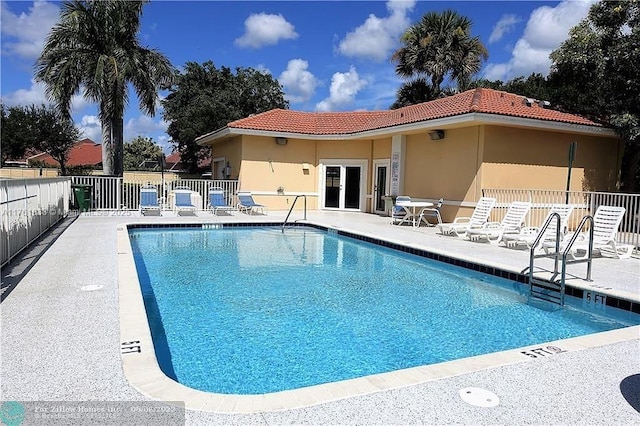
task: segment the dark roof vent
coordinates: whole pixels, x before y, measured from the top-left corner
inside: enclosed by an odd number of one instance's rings
[[[551,104],[549,101],[544,101],[542,100],[538,102],[539,106],[543,108],[550,108]]]
[[[525,97],[523,100],[523,103],[527,106],[532,106],[535,102],[535,100],[534,99]]]

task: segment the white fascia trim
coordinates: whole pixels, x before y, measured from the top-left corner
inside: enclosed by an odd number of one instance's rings
[[[603,136],[616,136],[615,132],[609,128],[550,121],[483,113],[469,113],[455,116],[422,121],[377,129],[353,133],[322,135],[290,132],[257,130],[227,127],[195,139],[199,145],[205,145],[219,138],[230,135],[246,135],[276,137],[284,137],[296,139],[325,140],[346,140],[405,133],[444,127],[450,127],[462,124],[485,124],[508,125],[544,130],[558,131]]]
[[[485,124],[505,124],[547,130],[551,130],[575,133],[579,133],[602,136],[616,136],[615,130],[606,127],[592,126],[578,124],[553,121],[548,121],[525,118],[482,113],[474,113],[475,117],[475,121]]]
[[[196,138],[195,141],[198,145],[208,145],[208,143],[220,138],[231,134],[230,127],[225,127],[220,129],[219,129]]]

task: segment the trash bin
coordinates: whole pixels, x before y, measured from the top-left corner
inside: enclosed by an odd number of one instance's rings
[[[71,186],[74,196],[75,201],[74,204],[74,208],[82,212],[89,211],[91,207],[92,193],[93,188],[91,185],[73,184]]]

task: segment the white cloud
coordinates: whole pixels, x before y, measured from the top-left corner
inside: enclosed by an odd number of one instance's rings
[[[551,63],[549,56],[552,51],[559,47],[561,43],[567,39],[569,30],[587,16],[590,7],[597,0],[585,0],[581,1],[565,0],[554,7],[546,6],[539,7],[532,12],[523,35],[514,46],[511,59],[505,63],[488,63],[483,72],[483,77],[492,80],[501,80],[506,81],[519,76],[527,76],[533,73],[548,74]]]
[[[330,89],[330,96],[322,101],[316,104],[316,110],[321,111],[332,111],[353,102],[355,95],[363,88],[367,85],[367,81],[360,78],[354,66],[352,66],[348,72],[344,73],[336,72],[332,77]]]
[[[10,11],[6,2],[2,1],[0,4],[0,30],[3,37],[2,48],[2,54],[14,55],[29,60],[34,60],[38,58],[41,52],[46,38],[49,32],[58,19],[59,15],[59,7],[53,3],[38,1],[34,1],[33,5],[29,8],[28,12],[17,15]]]
[[[507,14],[502,16],[498,22],[494,26],[491,34],[488,41],[490,44],[499,41],[506,33],[510,32],[514,29],[515,25],[521,22],[523,20],[512,14]]]
[[[288,62],[286,70],[283,71],[278,78],[279,82],[284,88],[286,98],[293,103],[303,102],[307,101],[314,95],[318,82],[317,78],[308,70],[308,62],[302,59],[293,59]]]
[[[277,15],[261,13],[257,14],[252,14],[245,20],[245,33],[239,38],[235,40],[235,44],[241,47],[258,48],[268,45],[274,45],[283,39],[296,39],[298,36],[293,25],[286,21],[282,15]]]
[[[101,143],[102,139],[101,129],[101,125],[100,121],[98,117],[94,115],[86,115],[81,118],[80,124],[76,126],[82,133],[83,138],[88,138],[97,143]]]
[[[389,0],[386,5],[390,13],[387,17],[381,18],[371,14],[364,23],[351,32],[349,32],[339,44],[338,51],[345,56],[354,57],[373,60],[378,62],[389,59],[392,51],[396,48],[400,35],[406,30],[410,23],[407,14],[415,7],[416,0]]]
[[[48,105],[52,103],[47,98],[45,92],[45,88],[44,84],[35,82],[32,78],[31,85],[28,89],[21,89],[2,95],[2,101],[9,106],[27,106],[32,104],[37,105],[45,104]],[[72,104],[71,109],[72,115],[80,112],[86,108],[89,104],[81,95],[75,95],[72,99]]]
[[[128,120],[124,127],[124,140],[128,141],[139,136],[152,138],[155,140],[158,136],[158,134],[165,133],[168,127],[168,123],[160,118],[159,120],[148,116],[142,115]]]
[[[27,89],[19,89],[11,93],[2,95],[2,101],[9,106],[25,106],[33,104],[37,105],[44,104],[49,104],[45,94],[45,85],[38,83],[31,79],[31,86]]]
[[[272,75],[272,74],[271,70],[265,65],[263,64],[259,64],[253,67],[253,68],[263,74],[268,75]]]

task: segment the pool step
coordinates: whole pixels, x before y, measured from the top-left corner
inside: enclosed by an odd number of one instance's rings
[[[537,276],[530,275],[529,279],[530,289],[530,297],[557,304],[563,306],[564,286],[561,281],[557,281],[553,278],[558,274],[547,273],[542,275],[546,275],[549,277],[543,278]]]

